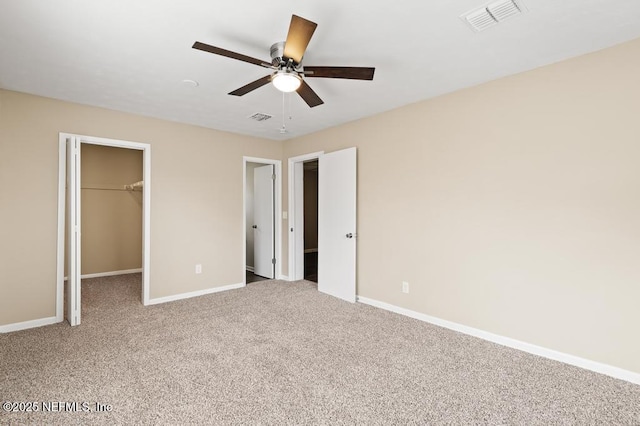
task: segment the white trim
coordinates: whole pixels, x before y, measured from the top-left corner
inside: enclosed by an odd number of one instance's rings
[[[54,317],[50,317],[9,324],[0,326],[0,333],[5,333],[17,331],[49,325],[57,323],[62,322],[57,316],[52,316]]]
[[[247,265],[246,267],[246,271],[252,272],[253,274],[254,270],[254,267],[250,266]]]
[[[243,196],[242,221],[242,247],[243,283],[246,284],[246,279],[245,272],[247,268],[246,263],[246,166],[248,162],[263,164],[271,164],[275,166],[275,197],[274,201],[275,207],[274,217],[275,225],[274,231],[276,267],[274,273],[274,277],[276,278],[282,275],[282,221],[281,217],[282,207],[282,161],[280,160],[243,156],[243,183],[242,192]]]
[[[543,347],[485,331],[421,313],[365,297],[357,296],[358,302],[396,313],[462,333],[505,346],[564,363],[633,383],[640,384],[640,374],[627,370],[579,357]]]
[[[59,149],[58,192],[58,208],[57,213],[58,217],[57,250],[56,293],[56,317],[58,323],[64,321],[64,281],[67,277],[64,277],[65,243],[65,226],[66,204],[66,137],[60,133],[59,138]]]
[[[81,275],[82,280],[83,279],[94,278],[121,275],[135,273],[139,273],[143,272],[143,268],[137,268],[135,269],[130,269],[126,270],[114,271],[96,273]]]
[[[146,305],[149,300],[150,294],[150,264],[151,258],[150,254],[151,242],[151,193],[152,189],[151,170],[151,144],[143,144],[143,179],[144,183],[143,198],[143,231],[142,274],[143,287],[142,292],[143,305]]]
[[[286,275],[282,275],[282,274],[276,279],[287,281],[289,281],[289,277]]]
[[[309,161],[317,159],[324,154],[324,151],[320,151],[288,158],[288,167],[287,171],[288,175],[288,224],[287,229],[290,230],[293,226],[295,218],[295,204],[294,200],[295,196],[294,191],[294,164],[300,162]],[[296,277],[295,270],[296,263],[295,258],[295,236],[296,232],[295,226],[293,232],[288,231],[288,274],[292,281]]]
[[[65,222],[66,170],[66,139],[72,137],[79,138],[81,143],[139,150],[143,150],[143,179],[145,187],[143,194],[143,228],[142,291],[142,305],[148,305],[150,290],[150,252],[151,220],[150,216],[151,206],[151,145],[147,143],[134,142],[59,132],[59,166],[58,199],[58,221],[57,272],[56,277],[57,283],[56,316],[61,322],[64,317],[64,259],[65,249],[64,244],[65,238]],[[85,278],[90,276],[81,276]]]
[[[81,275],[81,278],[93,278],[111,276],[123,275],[126,274],[139,273],[143,272],[143,268],[134,268],[136,269],[131,269],[115,271],[112,271],[96,273]]]
[[[81,143],[86,143],[95,145],[99,145],[122,148],[142,150],[143,151],[149,148],[151,146],[147,143],[144,143],[129,141],[104,138],[92,136],[75,134],[69,133],[65,133],[61,132],[59,137],[65,138],[72,137],[76,137],[81,139]],[[147,182],[145,182],[145,190]]]
[[[229,285],[201,290],[169,296],[151,299],[149,299],[147,305],[152,305],[165,303],[175,301],[196,297],[219,292],[242,288],[247,285],[244,283],[238,283]]]

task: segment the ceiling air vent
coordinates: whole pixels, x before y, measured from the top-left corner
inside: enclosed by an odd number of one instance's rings
[[[249,118],[259,122],[268,120],[268,119],[272,118],[272,116],[264,113],[254,113],[254,114],[248,117]]]
[[[469,24],[472,29],[479,32],[495,25],[511,17],[519,14],[526,10],[523,4],[520,0],[499,0],[490,3],[479,9],[475,9],[461,16],[461,18]]]

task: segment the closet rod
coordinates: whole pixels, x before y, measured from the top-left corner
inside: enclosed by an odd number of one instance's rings
[[[139,181],[131,184],[125,185],[124,184],[124,189],[127,190],[133,190],[138,189],[142,190],[144,182],[143,181]]]
[[[85,189],[90,190],[99,190],[118,191],[126,191],[126,189],[118,187],[91,187],[87,186],[89,187],[83,187],[79,188],[83,190]]]

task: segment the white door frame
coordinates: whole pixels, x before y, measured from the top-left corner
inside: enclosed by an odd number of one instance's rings
[[[288,161],[288,251],[288,262],[289,268],[288,275],[290,281],[300,280],[304,278],[304,262],[300,263],[300,258],[304,259],[304,247],[298,247],[297,251],[295,242],[300,233],[304,234],[304,229],[299,229],[295,224],[295,219],[303,214],[302,209],[296,209],[296,205],[302,205],[302,203],[296,203],[296,196],[295,192],[296,178],[294,171],[296,163],[301,163],[314,160],[318,160],[324,153],[324,151],[320,151],[289,158]],[[297,184],[302,185],[302,176],[299,175]],[[295,256],[297,254],[302,256]]]
[[[242,269],[243,284],[246,285],[246,187],[247,183],[246,179],[247,167],[247,163],[257,163],[267,165],[271,164],[275,166],[275,194],[274,203],[275,207],[274,218],[275,224],[274,228],[275,250],[274,256],[276,260],[275,275],[275,279],[283,279],[282,272],[281,250],[282,240],[282,222],[281,218],[282,204],[281,173],[282,163],[280,160],[243,156],[243,192],[242,225]]]
[[[59,160],[58,205],[57,267],[56,318],[58,322],[64,321],[64,263],[65,251],[66,177],[67,162],[66,155],[66,139],[72,137],[79,138],[81,143],[139,150],[143,151],[143,179],[144,183],[143,200],[143,238],[142,245],[143,249],[142,294],[142,305],[149,305],[150,261],[150,215],[151,175],[151,144],[134,142],[66,133],[60,132],[59,137]]]

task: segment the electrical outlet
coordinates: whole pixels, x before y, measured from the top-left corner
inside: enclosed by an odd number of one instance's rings
[[[402,284],[402,292],[405,293],[409,293],[409,283],[405,281],[403,281]]]
[[[195,267],[195,273],[197,274],[201,274],[202,272],[202,265],[200,264],[196,264]]]

